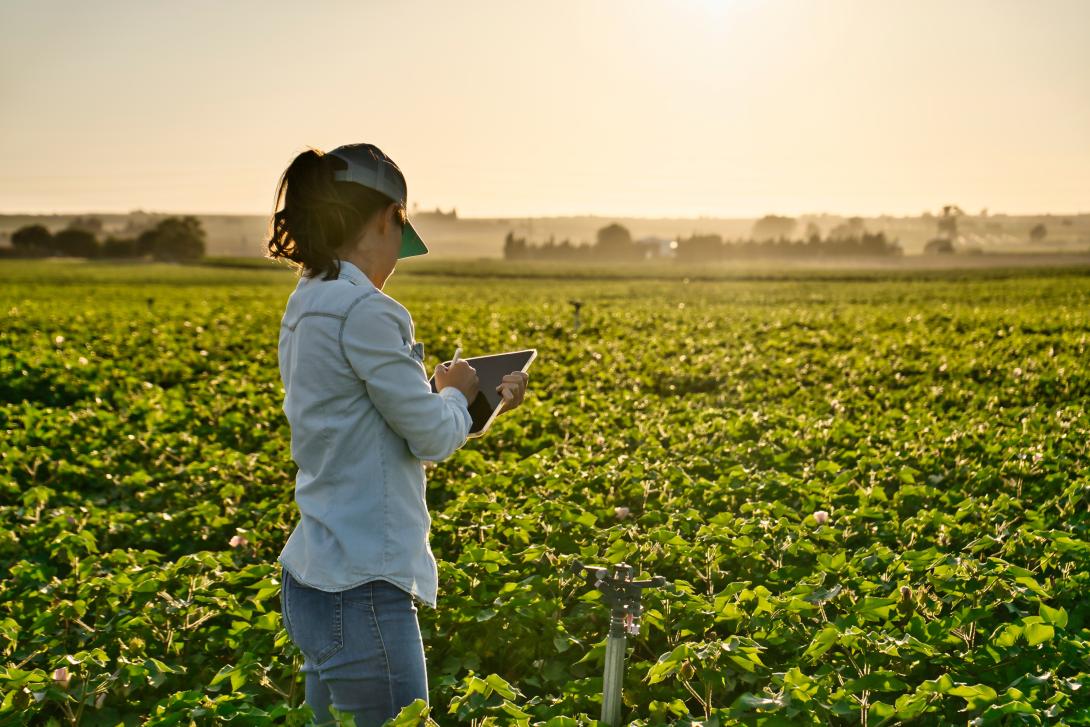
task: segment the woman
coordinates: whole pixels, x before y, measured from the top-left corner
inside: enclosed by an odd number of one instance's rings
[[[329,706],[353,714],[359,727],[380,724],[417,698],[428,699],[424,654],[414,598],[435,608],[438,570],[428,540],[430,520],[425,501],[425,460],[442,461],[465,443],[471,422],[467,404],[479,394],[477,372],[465,361],[435,368],[436,394],[429,385],[409,312],[381,290],[399,258],[428,252],[406,215],[407,184],[398,166],[374,145],[354,143],[325,153],[309,148],[294,159],[279,181],[268,256],[290,260],[302,274],[288,301],[279,333],[279,367],[285,393],[283,408],[291,428],[291,452],[298,469],[294,495],[301,517],[278,559],[282,566],[281,606],[286,632],[304,655],[305,697],[319,723],[331,720]],[[499,388],[507,411],[522,403],[528,375],[519,371],[505,377]]]

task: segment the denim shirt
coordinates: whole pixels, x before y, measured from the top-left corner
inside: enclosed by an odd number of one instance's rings
[[[433,394],[423,363],[423,347],[414,340],[414,324],[406,308],[377,288],[355,265],[341,260],[338,280],[302,277],[288,300],[279,333],[279,367],[285,394],[283,409],[291,428],[291,454],[298,468],[294,496],[301,517],[277,559],[299,583],[334,593],[378,579],[391,581],[434,609],[437,595],[437,566],[429,544],[430,519],[425,498],[425,460],[442,461],[465,443],[472,422],[465,396],[453,386]]]

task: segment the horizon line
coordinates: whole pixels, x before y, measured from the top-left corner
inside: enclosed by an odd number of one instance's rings
[[[794,214],[777,212],[768,212],[758,215],[661,215],[655,216],[628,214],[578,213],[528,215],[457,215],[456,220],[463,221],[560,219],[577,218],[625,219],[655,221],[660,220],[758,220],[767,216],[775,216],[791,218],[819,217],[864,218],[919,218],[928,213],[938,217],[937,212],[925,211],[909,214],[880,213],[876,214],[854,214],[831,212],[806,212]],[[141,209],[137,208],[124,211],[99,210],[61,211],[14,211],[0,210],[0,216],[27,216],[31,217],[108,215],[121,216],[137,214],[179,216],[232,217],[272,217],[269,213],[216,211],[192,211]],[[989,209],[987,217],[1078,217],[1090,215],[1090,211],[1064,212],[1023,212],[993,211]],[[410,220],[416,215],[442,213],[440,207],[409,212]],[[964,217],[981,217],[979,213],[965,212]]]

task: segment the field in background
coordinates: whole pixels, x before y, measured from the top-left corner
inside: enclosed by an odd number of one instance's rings
[[[619,279],[708,280],[714,281],[803,279],[818,280],[875,280],[976,279],[1026,275],[1035,273],[1072,275],[1090,274],[1090,254],[994,254],[974,256],[917,256],[890,259],[830,260],[825,262],[813,260],[756,260],[695,264],[664,261],[658,264],[634,262],[605,264],[600,262],[585,264],[561,261],[511,261],[492,259],[469,260],[428,255],[399,261],[393,278],[421,276],[496,278]],[[203,260],[199,265],[214,268],[239,268],[255,270],[286,270],[289,266],[263,258],[222,257]]]
[[[607,610],[565,573],[569,561],[626,562],[677,582],[677,594],[649,597],[643,633],[630,647],[625,711],[628,723],[812,724],[985,723],[1083,724],[1090,707],[1090,451],[1090,269],[876,272],[749,271],[742,275],[702,268],[672,276],[628,277],[562,266],[407,260],[386,288],[412,312],[429,370],[461,344],[466,354],[532,346],[539,349],[526,404],[428,473],[433,549],[440,562],[440,609],[421,608],[434,718],[442,726],[495,717],[499,724],[587,724],[597,712]],[[300,657],[280,627],[276,557],[297,517],[275,349],[280,316],[295,279],[289,271],[258,260],[237,267],[18,262],[0,262],[0,424],[5,432],[0,468],[0,722],[81,721],[81,725],[162,724],[232,717],[242,722],[301,717]],[[571,299],[583,301],[580,330],[573,330]]]
[[[913,257],[892,261],[869,260],[850,262],[838,261],[823,265],[813,261],[800,262],[759,260],[724,263],[650,265],[641,263],[585,264],[557,261],[508,261],[492,259],[465,260],[428,255],[399,261],[389,284],[394,286],[401,280],[419,278],[494,279],[551,279],[568,281],[617,280],[705,281],[709,282],[810,280],[815,282],[872,281],[982,280],[1032,276],[1090,276],[1090,254],[1014,254],[1010,255]],[[249,282],[291,278],[296,274],[288,264],[259,257],[210,257],[192,264],[167,264],[138,261],[114,262],[59,258],[25,262],[0,263],[11,281],[45,278],[54,283],[133,282],[185,281],[191,284],[228,280],[242,270]]]

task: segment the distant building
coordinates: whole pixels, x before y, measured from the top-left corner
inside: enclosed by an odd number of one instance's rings
[[[661,258],[675,258],[678,244],[676,240],[654,236],[645,236],[634,241],[634,245],[642,249],[644,259]]]

